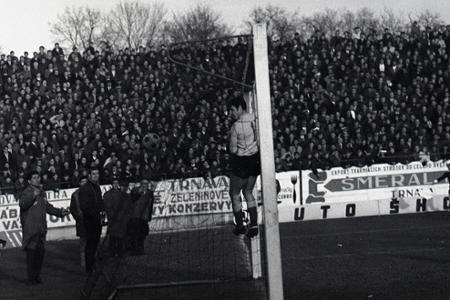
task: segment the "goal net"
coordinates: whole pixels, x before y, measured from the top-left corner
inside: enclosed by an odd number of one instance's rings
[[[226,97],[244,93],[249,104],[255,100],[252,84],[254,80],[254,61],[252,36],[236,36],[228,38],[179,44],[162,51],[163,62],[169,65],[166,72],[186,72],[184,79],[205,83],[200,91],[185,91],[180,81],[173,82],[184,99],[190,124],[195,120],[203,120],[206,114],[212,114],[205,119],[216,122],[205,127],[201,124],[192,130],[189,141],[193,143],[203,140],[208,147],[220,147],[224,157],[218,157],[219,165],[207,166],[209,152],[192,154],[189,148],[185,150],[192,163],[190,171],[181,168],[179,174],[169,174],[167,180],[160,180],[154,183],[154,195],[153,216],[150,224],[150,234],[146,237],[144,254],[136,256],[127,255],[122,258],[107,256],[108,236],[99,249],[100,256],[97,271],[88,278],[81,294],[82,299],[269,299],[269,294],[266,256],[265,227],[263,223],[262,203],[259,198],[259,215],[260,233],[254,238],[233,235],[234,221],[229,193],[229,179],[226,175],[227,168],[227,137],[219,136],[215,129],[228,131],[230,124],[227,118]],[[182,146],[177,154],[184,155]],[[254,103],[249,107],[256,112]],[[201,98],[189,97],[190,93]],[[189,172],[198,167],[197,173]],[[161,143],[165,142],[161,133]],[[213,168],[220,171],[215,174]],[[255,196],[262,193],[255,191]],[[243,200],[244,211],[246,206]]]

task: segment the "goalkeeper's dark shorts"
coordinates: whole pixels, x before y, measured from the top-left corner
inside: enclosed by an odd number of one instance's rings
[[[230,159],[232,174],[238,177],[243,178],[248,178],[252,176],[258,176],[260,173],[260,162],[259,151],[253,155],[249,156],[239,156],[232,154],[230,157]]]

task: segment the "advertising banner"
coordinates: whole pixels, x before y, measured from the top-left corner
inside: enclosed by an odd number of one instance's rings
[[[291,206],[279,207],[279,223],[314,220],[318,220],[340,218],[350,218],[367,216],[390,215],[413,213],[418,213],[438,211],[450,211],[450,200],[448,195],[437,195],[433,193],[422,193],[423,195],[400,197],[393,197],[389,199],[375,200],[367,200],[361,201],[356,199],[345,202],[315,203],[295,207]]]
[[[300,171],[290,171],[288,172],[282,172],[276,174],[276,178],[279,182],[281,188],[277,198],[278,206],[282,206],[301,205],[301,194],[300,190],[301,186],[300,179]],[[257,196],[258,202],[261,202],[261,178],[259,175],[255,187],[255,193]]]
[[[400,197],[402,198],[420,195],[421,191],[428,190],[432,188],[435,195],[446,196],[448,191],[448,185],[444,182],[431,186],[434,180],[443,174],[447,169],[443,161],[438,161],[430,164],[429,166],[424,166],[418,162],[414,162],[406,165],[401,164],[393,165],[384,164],[374,165],[369,167],[334,168],[330,170],[314,172],[308,170],[302,171],[302,196],[306,204],[315,203],[330,203],[356,201],[387,200],[393,197]]]
[[[156,218],[161,217],[180,216],[204,214],[226,213],[232,211],[231,203],[229,195],[229,179],[225,176],[218,176],[213,179],[209,178],[193,178],[170,180],[158,182],[154,192],[155,200],[153,210],[153,216]]]
[[[433,180],[440,177],[447,169],[443,161],[433,163],[425,167],[418,163],[390,165],[384,164],[367,167],[335,168],[325,171],[312,172],[308,170],[277,173],[276,178],[280,184],[280,191],[277,198],[279,217],[279,222],[290,222],[334,218],[347,218],[363,216],[409,213],[443,210],[450,210],[450,203],[448,197],[448,182],[432,185]],[[153,183],[155,200],[153,208],[153,219],[214,214],[228,214],[233,211],[229,194],[229,177],[219,176],[215,178],[191,178],[161,181]],[[14,195],[0,195],[0,238],[8,241],[9,246],[20,246],[21,238],[20,209]],[[66,189],[58,191],[47,191],[47,200],[56,207],[69,208],[72,194],[76,189]],[[47,215],[47,228],[74,227],[75,223],[71,215],[61,218]],[[254,193],[259,205],[262,206],[260,179],[258,178]],[[109,184],[101,187],[103,193],[110,189]],[[243,199],[244,210],[247,205]]]

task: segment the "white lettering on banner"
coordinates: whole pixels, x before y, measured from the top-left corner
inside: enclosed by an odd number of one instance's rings
[[[224,176],[219,176],[213,179],[209,178],[193,178],[174,180],[168,180],[169,186],[169,190],[174,191],[185,191],[200,190],[223,189],[229,189],[229,179]],[[167,187],[167,183],[165,183],[164,186]]]
[[[201,203],[188,203],[168,204],[166,207],[162,206],[154,207],[153,212],[154,216],[162,215],[167,212],[164,216],[173,215],[186,215],[202,213],[215,213],[219,212],[222,213],[227,212],[231,212],[231,202],[205,202]]]
[[[397,171],[412,170],[417,169],[421,169],[424,167],[419,163],[405,164],[407,165],[399,164],[395,165],[379,164],[367,167],[351,167],[347,169],[339,168],[333,168],[329,171],[331,176],[340,175],[347,175],[363,173],[374,173],[378,172]],[[442,161],[432,162],[430,167],[435,168],[440,168],[445,167],[445,162],[441,160]]]
[[[65,199],[70,199],[69,194],[71,197],[72,193],[77,189],[65,189],[67,190],[51,191],[46,191],[47,200],[49,201]]]
[[[189,202],[196,201],[194,202],[201,201],[206,201],[218,199],[224,199],[229,197],[228,192],[227,190],[211,190],[209,191],[202,191],[188,192],[190,191],[179,193],[175,193],[171,194],[171,197],[170,202],[182,202],[191,201]]]
[[[0,206],[0,232],[5,231],[10,231],[20,229],[21,227],[19,215],[20,213],[19,206],[16,204],[10,204],[12,205],[4,206]]]
[[[4,231],[8,231],[20,229],[21,227],[19,217],[19,208],[17,204],[13,204],[9,206],[1,206],[0,209],[0,232]]]
[[[3,194],[1,195],[0,196],[0,206],[15,203],[16,201],[14,195],[10,194],[5,195]]]

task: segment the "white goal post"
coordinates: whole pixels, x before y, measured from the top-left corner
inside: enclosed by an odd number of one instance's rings
[[[268,293],[270,300],[283,300],[283,285],[282,274],[280,240],[278,218],[277,195],[276,191],[274,154],[272,124],[271,105],[269,78],[269,68],[267,38],[267,24],[253,24],[253,36],[254,58],[256,90],[256,110],[258,118],[257,122],[260,145],[261,173],[261,185],[263,209],[263,221],[264,227],[267,269]]]

